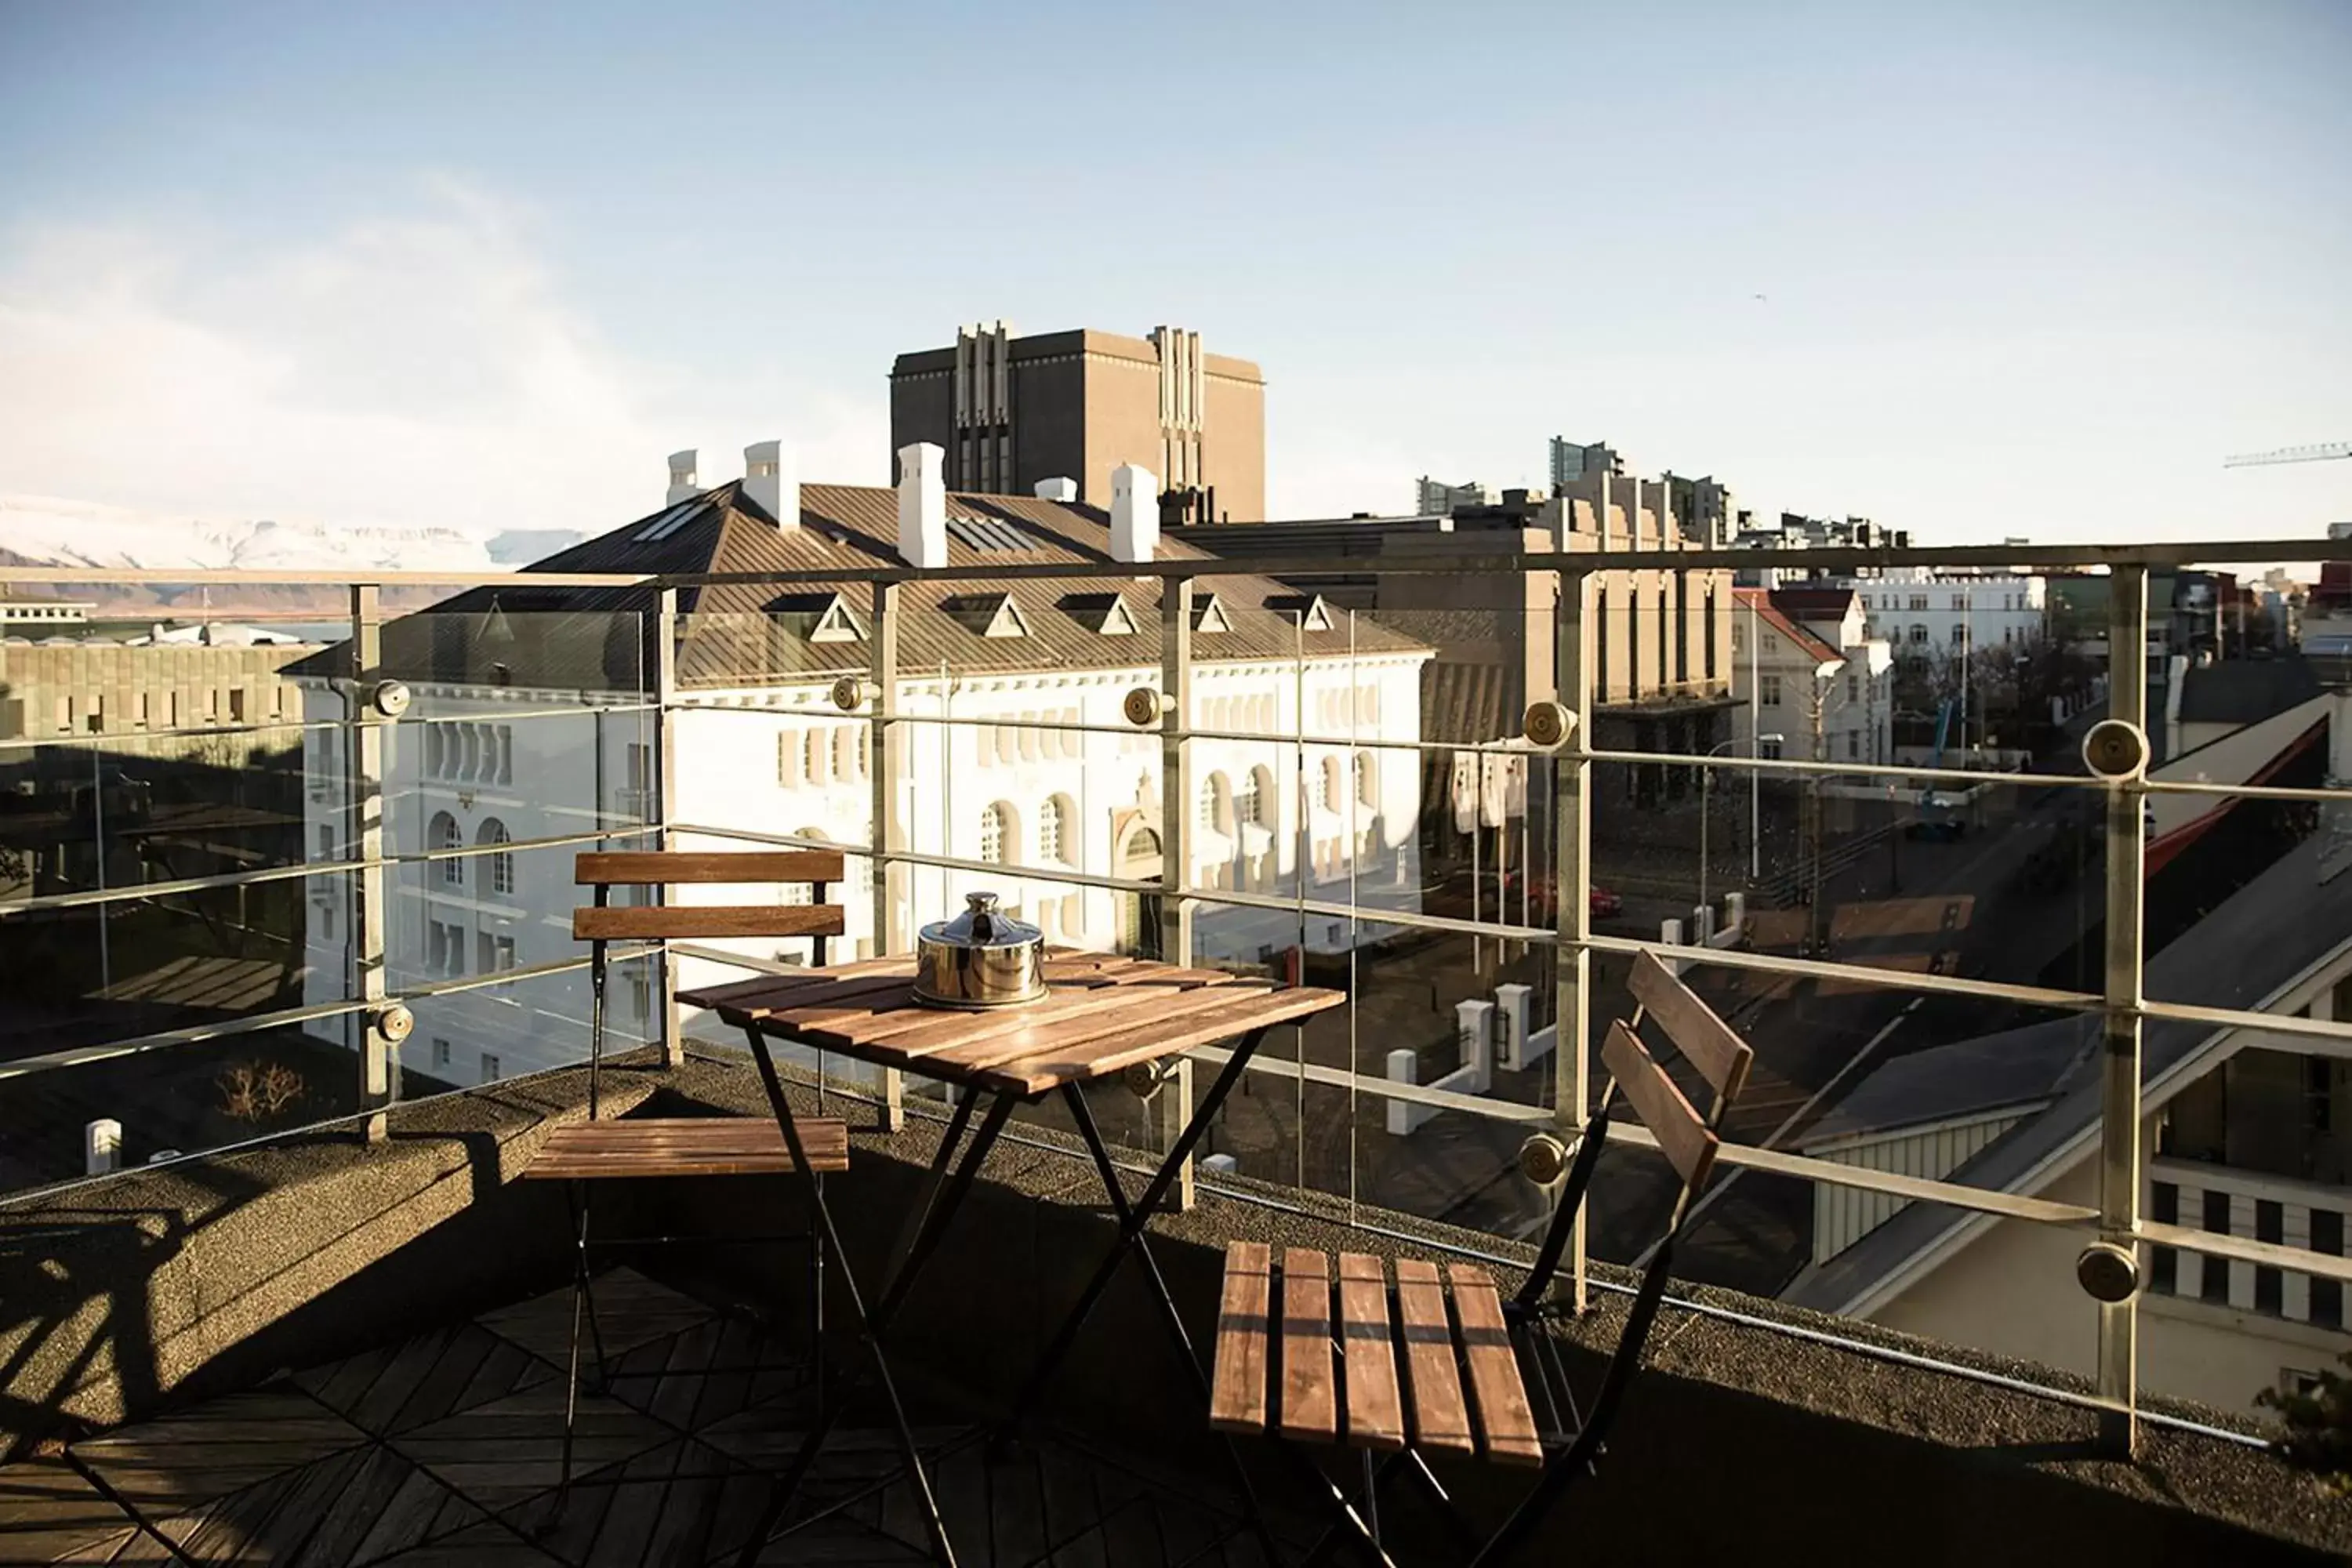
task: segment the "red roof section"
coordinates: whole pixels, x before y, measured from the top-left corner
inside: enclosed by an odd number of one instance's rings
[[[1819,662],[1843,661],[1846,656],[1815,634],[1799,625],[1774,604],[1769,594],[1761,588],[1735,588],[1734,593],[1742,605],[1753,609],[1762,620]]]

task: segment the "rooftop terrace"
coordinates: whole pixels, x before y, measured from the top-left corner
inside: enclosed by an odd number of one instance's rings
[[[2161,1209],[2157,1184],[2183,1185],[2174,1098],[2244,1050],[2324,1064],[2352,1042],[2352,930],[2339,931],[2342,790],[2326,740],[2235,779],[2087,772],[2081,736],[2100,717],[2144,718],[2145,663],[2100,669],[2064,723],[2036,713],[2012,668],[1973,672],[1974,737],[1930,759],[1832,744],[1844,689],[1764,715],[1760,690],[1618,748],[1584,725],[1633,658],[1662,680],[1716,657],[1677,582],[1728,563],[1704,551],[1352,561],[1372,607],[1341,611],[1288,591],[1279,559],[1237,572],[1192,550],[1110,563],[1080,510],[1023,504],[1057,552],[1045,566],[959,556],[941,571],[762,557],[701,611],[710,572],[595,558],[392,617],[380,595],[426,583],[352,584],[348,637],[299,669],[299,711],[201,704],[200,649],[155,647],[195,707],[142,710],[135,691],[6,691],[40,722],[0,753],[0,1562],[725,1562],[804,1417],[814,1372],[803,1253],[724,1244],[746,1215],[795,1212],[773,1178],[667,1184],[615,1208],[629,1230],[694,1240],[620,1258],[604,1279],[625,1376],[589,1404],[588,1472],[553,1519],[570,1230],[559,1185],[517,1179],[547,1131],[585,1115],[586,955],[569,932],[573,854],[596,847],[845,847],[842,957],[902,952],[969,888],[993,885],[1054,941],[1344,992],[1345,1004],[1274,1038],[1214,1123],[1153,1244],[1196,1345],[1214,1337],[1223,1248],[1234,1237],[1526,1269],[1556,1194],[1518,1163],[1530,1133],[1573,1137],[1603,1082],[1594,1051],[1639,954],[1669,963],[1754,1047],[1758,1061],[1609,1456],[1551,1523],[1549,1548],[1658,1561],[1882,1558],[1890,1541],[1933,1560],[2336,1561],[2352,1549],[2352,1504],[2273,1453],[2253,1392],[2342,1351],[2345,1257],[2322,1240],[2338,1184],[2305,1173],[2201,1209]],[[1019,1113],[898,1334],[950,1533],[1013,1563],[1257,1562],[1190,1386],[1129,1279],[1115,1287],[1037,1421],[1004,1440],[1006,1346],[1034,1350],[1114,1227],[1069,1115],[1049,1103]],[[810,962],[801,939],[625,946],[614,954],[609,1115],[759,1115],[761,1089],[730,1030],[677,993]],[[829,1179],[860,1277],[892,1253],[949,1110],[916,1079],[803,1053],[785,1063],[795,1103],[851,1117],[851,1168]],[[1598,1373],[1668,1173],[1653,1140],[1629,1126],[1602,1160],[1556,1332],[1571,1370]],[[766,1561],[925,1561],[871,1409]],[[2148,647],[2143,574],[2170,561],[2352,555],[2352,541],[2133,549],[1782,552],[1776,565],[2099,563],[2116,574],[2111,647]],[[1810,1137],[1919,1131],[1879,1110],[1988,1058],[2029,1086],[1931,1168],[1801,1153]],[[1160,1156],[1227,1050],[1202,1047],[1147,1098],[1108,1084],[1087,1099],[1130,1173]],[[1266,1453],[1250,1458],[1286,1550],[1314,1539],[1319,1506]],[[1473,1463],[1439,1468],[1474,1518],[1494,1523],[1523,1479]],[[1477,663],[1507,732],[1467,736],[1437,702]],[[1885,1205],[1837,1257],[1816,1257],[1818,1192]],[[2146,876],[2147,802],[2170,814],[2226,805]],[[1399,1563],[1455,1561],[1455,1546],[1403,1511],[1381,1522]],[[2122,1303],[2086,1295],[2075,1261],[2095,1242],[2132,1260]],[[1383,612],[1386,574],[1443,575],[1454,603]],[[2218,1343],[2242,1358],[2202,1403],[2167,1383]],[[1112,570],[1126,618],[1055,607]],[[1929,793],[1961,801],[1966,836],[1916,833]],[[931,625],[974,595],[1015,615]],[[1857,736],[1891,698],[1853,696]],[[1764,755],[1758,731],[1822,742]],[[730,510],[710,539],[770,520]],[[9,595],[58,576],[12,568]]]

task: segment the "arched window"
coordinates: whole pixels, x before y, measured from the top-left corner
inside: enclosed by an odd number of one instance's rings
[[[804,732],[803,746],[803,769],[806,781],[811,786],[822,787],[830,781],[830,751],[822,729],[813,728]]]
[[[509,851],[501,851],[478,858],[486,867],[484,887],[488,893],[498,896],[511,896],[515,890],[514,856]],[[478,833],[476,846],[503,845],[512,842],[509,832],[499,819],[493,817],[485,820]]]
[[[1066,796],[1055,795],[1047,799],[1040,810],[1038,824],[1038,852],[1041,862],[1051,865],[1067,862],[1066,848],[1072,808]]]
[[[1204,780],[1199,801],[1199,826],[1211,831],[1222,831],[1225,823],[1229,787],[1223,773],[1213,773]]]
[[[1377,807],[1375,776],[1371,757],[1359,752],[1353,758],[1353,765],[1356,799],[1365,807]]]
[[[462,848],[465,844],[463,831],[454,816],[444,811],[433,816],[428,827],[428,849],[444,850]],[[465,863],[462,858],[451,858],[434,861],[435,873],[431,879],[434,884],[446,889],[462,889],[465,884]]]
[[[1012,811],[1007,804],[1000,802],[992,804],[984,809],[981,823],[979,859],[991,864],[1007,863],[1007,850],[1012,839]]]
[[[1237,785],[1234,804],[1234,817],[1237,827],[1243,824],[1262,825],[1261,769],[1254,769],[1244,776]]]
[[[1342,810],[1344,805],[1342,768],[1339,758],[1335,755],[1324,757],[1322,767],[1322,803],[1325,809],[1336,814]]]

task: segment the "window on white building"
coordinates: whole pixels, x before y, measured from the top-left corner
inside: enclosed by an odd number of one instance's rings
[[[998,802],[986,806],[982,816],[979,851],[979,858],[984,863],[1002,864],[1006,862],[1012,827],[1012,810],[1008,804]]]
[[[502,1068],[499,1057],[496,1053],[483,1052],[479,1059],[480,1081],[486,1083],[499,1081],[502,1076]]]
[[[1916,612],[1927,610],[1927,595],[1921,594],[1909,595],[1909,609]]]
[[[1327,756],[1322,763],[1321,797],[1324,808],[1336,815],[1344,809],[1345,801],[1343,773],[1339,759],[1336,756]]]
[[[450,1041],[445,1038],[436,1037],[431,1040],[430,1067],[436,1071],[446,1070],[451,1064],[452,1055],[452,1046]]]
[[[1860,732],[1856,731],[1849,731],[1846,734],[1847,761],[1858,761],[1860,756]]]
[[[1846,679],[1845,700],[1850,704],[1859,700],[1859,674],[1850,672]]]
[[[465,842],[462,828],[450,813],[441,812],[432,816],[428,829],[428,849],[439,851],[463,848]],[[432,880],[436,885],[449,889],[462,889],[465,884],[465,861],[461,858],[454,857],[434,861]]]
[[[1928,630],[1924,625],[1913,624],[1909,629],[1909,642],[1915,645],[1925,645],[1928,639]]]
[[[813,728],[803,734],[803,771],[805,781],[811,787],[822,787],[829,782],[830,767],[830,752],[822,731]]]
[[[780,787],[787,789],[798,788],[802,781],[802,762],[803,742],[799,733],[786,731],[777,736],[777,781]]]
[[[1951,643],[1956,647],[1965,646],[1969,642],[1968,628],[1965,624],[1955,624],[1952,628]]]
[[[1950,607],[1953,611],[1966,612],[1969,608],[1968,596],[1964,594],[1955,594],[1951,595]]]
[[[1267,787],[1265,770],[1256,767],[1246,773],[1237,784],[1234,805],[1235,824],[1264,825],[1265,793]]]
[[[1777,672],[1761,675],[1759,700],[1762,706],[1779,707],[1782,700],[1782,679]]]
[[[485,889],[494,896],[509,896],[515,891],[514,857],[511,852],[500,851],[481,858],[485,869]],[[478,847],[511,843],[511,837],[502,821],[494,817],[484,820],[476,838]]]
[[[1049,865],[1066,863],[1065,848],[1069,825],[1070,805],[1066,797],[1056,795],[1047,799],[1040,809],[1038,824],[1038,850],[1041,862]]]
[[[1213,772],[1203,782],[1198,802],[1198,826],[1212,832],[1221,832],[1224,829],[1228,788],[1224,775]]]
[[[498,974],[517,968],[517,951],[515,939],[510,935],[485,931],[478,934],[479,959],[478,973]]]
[[[844,723],[835,726],[834,740],[834,774],[838,781],[852,781],[865,776],[864,753],[866,732],[863,727],[855,724]]]
[[[1377,808],[1375,776],[1371,758],[1359,752],[1353,759],[1356,800],[1367,808]]]
[[[1782,743],[1781,740],[1767,738],[1759,742],[1760,753],[1763,758],[1769,760],[1780,760],[1782,755]]]

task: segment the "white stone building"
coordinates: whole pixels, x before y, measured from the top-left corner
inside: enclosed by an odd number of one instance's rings
[[[936,447],[908,447],[899,489],[795,485],[772,443],[750,449],[751,477],[705,490],[678,475],[666,509],[538,563],[531,571],[671,574],[1103,563],[1103,577],[907,584],[898,591],[898,714],[955,721],[900,725],[897,809],[909,851],[1003,867],[997,873],[914,868],[886,947],[907,952],[914,926],[954,911],[963,891],[990,886],[1055,941],[1101,949],[1156,941],[1150,898],[1055,880],[1056,871],[1147,881],[1161,876],[1160,738],[1121,717],[1128,692],[1160,684],[1160,584],[1117,573],[1116,563],[1205,556],[1159,534],[1154,477],[1129,469],[1109,512],[1056,499],[945,493]],[[1258,577],[1223,572],[1194,589],[1192,726],[1264,739],[1191,742],[1194,885],[1295,896],[1380,908],[1418,908],[1419,755],[1357,746],[1351,741],[1420,739],[1420,670],[1431,649]],[[387,840],[394,853],[562,836],[644,820],[654,807],[653,592],[533,587],[530,572],[386,626],[383,668],[412,685],[418,700],[388,744]],[[872,588],[845,581],[680,590],[670,821],[692,847],[752,847],[730,830],[866,846],[873,800],[871,721],[834,706],[835,680],[869,670]],[[574,959],[572,845],[399,866],[389,902],[391,988]],[[585,982],[569,974],[423,1001],[403,1065],[458,1085],[575,1059],[585,1046]],[[1369,923],[1206,902],[1194,910],[1194,952],[1204,960],[1277,963],[1285,950],[1344,951],[1375,933]],[[352,959],[343,878],[313,879],[310,1000],[347,996]],[[878,951],[866,862],[852,853],[843,958]],[[314,790],[309,835],[324,858],[348,846],[348,806],[339,789]],[[616,984],[611,1022],[626,1036],[647,1026],[648,984],[635,967]],[[340,714],[336,648],[310,662],[305,686],[320,716]],[[807,942],[717,943],[763,960],[804,958]],[[688,963],[681,984],[735,977],[713,963]]]
[[[1955,652],[2034,644],[2043,638],[2048,580],[2040,576],[1911,567],[1890,569],[1881,575],[1851,584],[1862,599],[1866,636],[1885,639],[1900,657],[1949,658]]]

